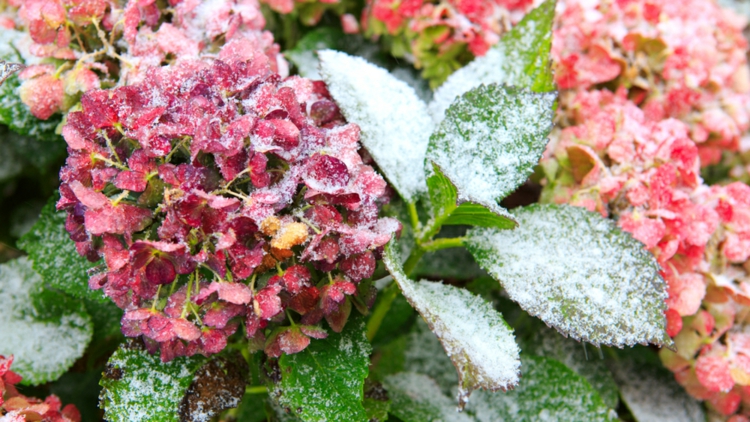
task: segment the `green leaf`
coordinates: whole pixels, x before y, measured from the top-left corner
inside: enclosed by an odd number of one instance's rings
[[[463,407],[472,391],[480,388],[494,391],[513,387],[518,382],[519,364],[518,356],[519,352],[511,329],[499,313],[495,311],[489,303],[465,290],[444,284],[424,281],[416,282],[409,279],[403,271],[397,247],[393,240],[386,245],[384,255],[384,263],[398,284],[406,298],[425,320],[439,339],[457,369],[459,378],[458,399],[459,407]]]
[[[0,84],[0,124],[6,125],[19,134],[31,136],[43,141],[50,141],[61,140],[61,136],[55,133],[56,128],[61,121],[61,116],[56,115],[45,121],[34,117],[27,106],[21,102],[19,91],[21,83],[16,73]],[[0,59],[8,61],[22,63],[22,59],[15,47],[15,41],[24,36],[21,32],[4,28],[0,40]]]
[[[289,409],[305,422],[320,421],[336,422],[341,421],[367,421],[367,415],[363,405],[363,395],[364,381],[368,374],[369,358],[371,348],[367,340],[364,319],[360,317],[350,319],[341,334],[331,332],[326,339],[313,340],[304,351],[294,354],[281,356],[278,361],[281,374],[281,381],[272,386],[271,397],[277,397],[280,405]]]
[[[429,108],[435,122],[443,121],[443,115],[455,98],[482,84],[496,83],[531,89],[535,92],[548,92],[554,90],[554,80],[550,65],[550,52],[555,4],[555,0],[548,0],[530,12],[485,55],[476,59],[452,75],[448,79],[437,91]]]
[[[526,181],[541,157],[548,141],[547,136],[552,127],[553,107],[556,94],[550,93],[539,94],[517,88],[493,84],[480,86],[464,94],[453,103],[430,139],[426,157],[428,184],[435,216],[443,215],[458,203],[471,202],[474,206],[465,207],[457,216],[457,221],[472,224],[471,214],[478,214],[477,222],[485,221],[494,213],[497,217],[491,221],[490,227],[510,228],[513,218],[497,203]],[[477,204],[489,210],[479,211]]]
[[[426,193],[426,181],[422,170],[429,137],[434,125],[427,112],[426,106],[411,87],[404,82],[397,79],[386,70],[369,63],[361,58],[330,50],[319,51],[321,74],[328,85],[329,90],[347,119],[358,124],[361,130],[361,141],[370,153],[384,174],[405,201],[414,203],[421,194]]]
[[[96,265],[79,255],[76,250],[75,244],[70,238],[64,226],[67,213],[55,211],[55,204],[57,195],[54,195],[43,209],[39,219],[30,231],[19,240],[18,244],[20,248],[27,252],[34,262],[34,268],[50,286],[78,298],[107,303],[108,299],[100,292],[90,289],[88,285],[88,271]]]
[[[444,395],[434,380],[423,374],[404,372],[387,377],[384,382],[391,400],[391,413],[405,422],[439,421],[446,422],[469,422],[473,420],[470,416],[456,411],[455,403]]]
[[[100,402],[105,413],[104,418],[109,422],[166,421],[180,421],[179,409],[186,392],[193,381],[194,376],[207,360],[203,357],[195,356],[190,358],[180,357],[166,363],[162,363],[158,354],[153,355],[142,349],[122,346],[110,358],[104,375],[99,384],[103,387],[100,397]]]
[[[0,355],[15,355],[13,370],[23,376],[23,383],[35,385],[55,380],[70,368],[76,360],[82,356],[92,336],[92,322],[82,303],[55,292],[44,290],[42,278],[32,269],[31,261],[26,256],[0,265],[0,302],[3,306],[3,310],[0,314],[0,325],[2,333],[0,344]]]
[[[491,211],[481,205],[469,202],[458,204],[458,193],[455,186],[442,172],[439,166],[433,163],[433,172],[427,179],[427,183],[433,217],[441,221],[436,227],[447,225],[470,225],[482,227],[495,227],[501,229],[515,228],[517,224],[507,212],[501,211],[502,215]]]
[[[370,422],[383,422],[388,420],[388,413],[390,409],[391,402],[386,391],[380,383],[372,382],[366,382],[365,387],[363,405],[366,411],[368,420]]]
[[[512,421],[517,422],[548,420],[565,422],[590,421],[605,421],[616,420],[615,414],[605,405],[600,397],[586,380],[561,363],[551,359],[533,356],[521,356],[523,376],[518,386],[512,391],[496,393],[477,392],[466,409],[480,422]]]
[[[584,377],[599,394],[603,401],[609,408],[616,409],[618,405],[618,388],[609,370],[604,363],[605,362],[595,350],[586,350],[586,345],[569,338],[565,338],[555,331],[544,327],[534,327],[535,331],[530,340],[522,348],[524,352],[557,360]]]
[[[638,422],[650,422],[654,421],[667,422],[701,422],[706,420],[706,416],[700,403],[688,395],[683,387],[678,384],[675,380],[674,374],[664,368],[657,360],[656,364],[642,361],[641,359],[630,359],[620,354],[620,359],[611,366],[612,371],[620,390],[620,394],[624,403]]]
[[[666,285],[659,273],[659,267],[653,255],[646,250],[642,244],[617,228],[614,222],[581,208],[569,206],[533,205],[513,212],[520,226],[512,231],[483,228],[472,229],[467,234],[467,247],[479,264],[501,283],[511,298],[530,314],[536,316],[565,335],[597,345],[602,344],[619,346],[647,343],[670,346],[672,341],[665,331]]]

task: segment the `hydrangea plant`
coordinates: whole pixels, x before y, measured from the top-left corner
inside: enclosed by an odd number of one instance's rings
[[[723,155],[736,155],[748,126],[748,73],[741,20],[708,0],[691,0],[689,9],[656,0],[590,1],[303,2],[238,0],[184,1],[0,0],[0,125],[0,142],[10,153],[0,158],[0,191],[8,209],[17,221],[0,238],[17,240],[18,250],[0,243],[0,334],[0,421],[164,421],[259,420],[324,421],[705,420],[704,401],[712,418],[745,421],[750,350],[744,330],[747,303],[748,215],[750,188],[742,182],[708,185],[703,179]],[[296,45],[293,23],[316,27]],[[291,49],[283,56],[276,39]]]

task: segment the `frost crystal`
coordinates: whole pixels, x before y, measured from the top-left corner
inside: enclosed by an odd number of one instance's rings
[[[520,226],[512,231],[477,228],[468,231],[467,246],[482,267],[499,280],[512,299],[520,304],[526,311],[571,337],[593,343],[620,346],[647,343],[670,345],[671,341],[665,331],[665,284],[659,273],[656,261],[641,244],[615,227],[614,223],[586,210],[568,206],[532,206],[514,213]]]
[[[415,282],[411,280],[404,274],[392,243],[387,246],[384,261],[387,267],[398,283],[404,295],[426,321],[432,330],[440,340],[459,373],[459,389],[458,393],[459,407],[463,408],[472,390],[480,388],[494,391],[511,388],[518,383],[520,362],[519,351],[511,329],[489,303],[465,290],[444,284],[425,281]]]
[[[319,52],[321,63],[321,74],[329,86],[329,90],[348,120],[358,122],[362,131],[362,143],[368,150],[387,177],[404,199],[413,203],[420,194],[426,192],[426,182],[422,169],[430,134],[433,129],[433,124],[428,115],[426,107],[412,88],[383,69],[373,65],[361,58],[348,56],[344,53],[328,50]]]
[[[37,309],[33,294],[42,287],[42,278],[31,268],[31,262],[26,257],[0,265],[0,301],[5,309],[0,314],[0,324],[2,335],[0,346],[0,355],[15,355],[14,369],[23,377],[25,382],[36,385],[56,379],[67,370],[82,355],[92,335],[91,319],[80,306],[80,312],[67,311],[59,315],[47,315],[44,309]]]

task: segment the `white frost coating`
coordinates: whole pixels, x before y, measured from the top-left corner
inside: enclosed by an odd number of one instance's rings
[[[402,270],[392,243],[389,243],[384,258],[385,264],[398,283],[405,297],[420,314],[440,340],[446,352],[453,362],[459,374],[458,402],[461,409],[466,404],[471,391],[480,388],[494,391],[512,388],[518,383],[520,366],[519,351],[512,331],[500,315],[489,303],[465,290],[440,283],[424,281],[414,282],[407,277]]]
[[[76,360],[82,356],[91,338],[93,329],[90,317],[84,312],[68,312],[55,319],[41,319],[41,315],[32,305],[31,293],[42,285],[42,279],[31,267],[31,262],[26,256],[0,265],[0,302],[4,306],[0,316],[0,355],[15,355],[13,370],[23,376],[23,382],[35,385],[54,380],[68,370]]]
[[[463,413],[457,413],[452,401],[443,394],[434,380],[425,375],[408,372],[404,372],[386,377],[383,382],[392,401],[391,412],[401,419],[408,420],[421,420],[435,422],[472,422],[474,419]]]
[[[529,313],[536,316],[566,335],[595,344],[605,344],[619,346],[651,343],[659,345],[671,345],[671,340],[665,331],[666,287],[654,258],[638,241],[615,227],[614,223],[584,209],[570,206],[532,206],[515,212],[519,227],[512,231],[476,228],[467,232],[467,246],[481,266],[503,285],[510,297]]]
[[[432,101],[429,105],[429,112],[436,124],[441,122],[447,109],[457,97],[483,84],[497,83],[518,86],[529,86],[530,78],[526,73],[527,56],[533,51],[539,48],[538,44],[540,40],[536,22],[532,19],[527,19],[520,23],[509,33],[505,35],[497,45],[489,50],[484,56],[477,58],[467,65],[453,73],[436,91]],[[542,37],[548,37],[552,34],[545,33]],[[545,66],[547,60],[540,60]]]
[[[179,358],[166,363],[161,362],[158,354],[153,356],[144,350],[137,350],[120,347],[112,356],[108,362],[108,372],[117,371],[118,376],[112,379],[105,375],[105,384],[100,396],[101,404],[105,410],[105,419],[111,422],[143,422],[156,420],[167,421],[179,421],[178,411],[184,395],[191,383],[197,367],[189,367],[185,358]]]
[[[620,361],[612,370],[618,385],[623,400],[638,422],[704,422],[706,418],[701,404],[689,396],[681,386],[675,382],[673,375],[663,368],[650,368],[628,361]]]
[[[555,93],[538,94],[509,87],[490,85],[481,87],[465,95],[454,103],[430,140],[427,159],[438,165],[445,176],[456,186],[459,202],[472,201],[488,207],[493,207],[492,211],[501,214],[497,202],[512,192],[527,179],[540,159],[547,143],[547,136],[552,125],[552,109]]]
[[[361,141],[373,157],[382,171],[402,197],[409,202],[414,202],[419,194],[426,192],[426,182],[423,169],[426,150],[434,125],[428,114],[426,105],[420,100],[414,90],[404,82],[397,79],[386,70],[369,63],[361,58],[330,50],[325,50],[318,53],[320,61],[320,72],[332,95],[348,120],[359,125],[361,129]]]

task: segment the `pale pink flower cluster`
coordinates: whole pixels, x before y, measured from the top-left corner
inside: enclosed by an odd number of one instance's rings
[[[691,139],[699,145],[702,166],[718,162],[724,150],[738,150],[741,135],[750,128],[750,82],[746,58],[747,42],[743,36],[744,19],[732,11],[720,8],[711,0],[609,0],[593,1],[568,0],[558,2],[558,13],[552,51],[556,66],[556,80],[561,89],[579,89],[625,87],[628,91],[628,97],[645,110],[652,119],[677,118],[689,125]]]
[[[747,329],[750,304],[750,187],[741,182],[708,187],[700,177],[700,167],[717,161],[724,151],[737,151],[741,136],[749,129],[750,79],[745,54],[748,46],[741,33],[743,22],[710,0],[679,2],[652,0],[576,1],[560,2],[553,42],[554,67],[561,92],[558,126],[543,162],[546,178],[542,201],[578,205],[616,219],[620,228],[632,234],[656,256],[668,285],[668,333],[675,338],[677,353],[662,349],[661,358],[690,395],[707,402],[714,415],[737,422],[750,420],[750,333]]]

